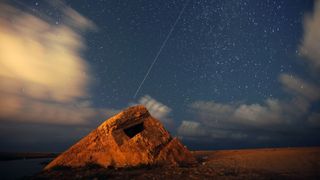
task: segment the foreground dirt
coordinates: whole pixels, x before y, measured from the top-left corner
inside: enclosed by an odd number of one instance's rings
[[[29,179],[320,179],[320,147],[316,148],[285,148],[263,149],[237,150],[207,151],[194,151],[193,154],[199,162],[192,166],[184,167],[166,167],[144,166],[134,168],[118,169],[106,169],[92,165],[85,168],[72,169],[64,167],[57,168],[53,170],[42,172]]]

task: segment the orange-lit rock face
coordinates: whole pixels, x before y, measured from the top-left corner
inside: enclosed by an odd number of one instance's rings
[[[175,138],[173,139],[160,122],[151,116],[145,107],[139,105],[137,106],[131,107],[110,118],[103,123],[96,129],[59,156],[46,166],[45,169],[49,169],[55,166],[63,166],[78,167],[90,164],[98,164],[105,167],[113,166],[114,167],[118,167],[135,166],[143,164],[166,164],[175,165],[195,162],[195,160],[189,151],[183,146],[179,140]]]

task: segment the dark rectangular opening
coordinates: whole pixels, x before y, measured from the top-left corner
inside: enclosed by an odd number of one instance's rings
[[[135,136],[137,134],[143,131],[144,129],[144,127],[143,122],[138,124],[125,129],[124,130],[124,131],[127,136],[131,138]]]

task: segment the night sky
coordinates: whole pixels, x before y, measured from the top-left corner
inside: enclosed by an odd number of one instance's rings
[[[0,94],[0,151],[63,151],[112,115],[131,105],[144,104],[154,116],[163,122],[165,126],[174,136],[178,136],[190,149],[218,149],[264,147],[313,146],[320,146],[320,2],[309,0],[160,0],[132,0],[128,1],[108,0],[92,1],[88,0],[66,1],[56,1],[17,0],[0,2]]]

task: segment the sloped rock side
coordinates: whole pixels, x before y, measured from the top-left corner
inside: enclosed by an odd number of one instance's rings
[[[55,159],[44,168],[46,169],[50,169],[56,166],[81,167],[92,164],[99,165],[105,167],[125,167],[142,165],[147,164],[149,165],[158,164],[177,165],[195,163],[196,161],[188,149],[186,149],[178,139],[172,138],[159,121],[152,117],[144,106],[139,105],[137,106],[131,107],[121,112],[107,120],[89,134]]]

